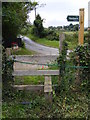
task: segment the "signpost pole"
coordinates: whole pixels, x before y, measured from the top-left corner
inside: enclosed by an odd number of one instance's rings
[[[79,10],[79,26],[80,24],[79,33],[79,45],[83,45],[84,41],[84,8],[80,9]]]
[[[88,3],[88,29],[90,32],[90,0]]]

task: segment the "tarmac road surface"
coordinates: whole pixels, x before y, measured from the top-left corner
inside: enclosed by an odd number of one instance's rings
[[[28,38],[29,37],[24,36],[23,39],[23,40],[25,43],[26,48],[29,50],[31,50],[44,55],[59,55],[59,50],[57,48],[47,47],[48,46],[41,45],[35,42]]]

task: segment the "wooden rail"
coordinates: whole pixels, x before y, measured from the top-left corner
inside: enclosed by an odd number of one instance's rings
[[[24,90],[37,91],[43,91],[44,87],[44,85],[13,85],[12,87],[18,90]]]
[[[31,70],[26,71],[22,70],[24,71],[18,70],[16,71],[14,71],[13,74],[15,76],[29,76],[30,75],[31,76],[38,75],[36,76],[41,75],[59,75],[59,70],[35,70],[31,71]]]

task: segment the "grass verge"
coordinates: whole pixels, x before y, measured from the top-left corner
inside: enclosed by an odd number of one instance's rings
[[[52,41],[45,38],[39,38],[35,36],[31,35],[33,34],[29,34],[26,36],[32,39],[32,40],[40,44],[51,47],[58,48],[59,48],[59,41],[53,40]],[[78,44],[78,32],[70,32],[72,31],[68,32],[66,32],[68,31],[64,32],[66,36],[66,39],[65,39],[68,44],[68,48],[69,50],[73,50]],[[84,34],[87,34],[87,32],[84,32]]]
[[[16,76],[15,79],[15,84],[20,85],[30,85],[31,83],[31,85],[44,84],[44,76],[18,76],[20,77]]]
[[[34,36],[30,34],[28,34],[27,37],[28,37],[34,41],[40,44],[51,47],[58,48],[59,48],[59,41],[55,41],[55,40],[52,41],[45,38],[39,38]]]
[[[13,51],[13,55],[31,55],[36,53],[33,51],[28,50],[25,48],[18,48],[20,49],[16,50]]]
[[[55,48],[59,48],[59,41],[54,40],[52,41],[45,38],[39,38],[34,36],[30,34],[28,35],[27,36],[36,42],[43,45]],[[65,39],[68,44],[68,49],[71,50],[75,48],[77,46],[78,42],[77,37],[76,39],[73,35],[75,34],[73,32],[70,36],[70,33],[65,33],[66,35],[66,39]],[[72,35],[72,36],[71,37],[71,35]]]

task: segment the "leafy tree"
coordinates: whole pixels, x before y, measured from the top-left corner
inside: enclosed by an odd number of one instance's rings
[[[30,2],[25,3],[27,2],[3,2],[2,5],[2,36],[4,40],[4,46],[10,43],[12,43],[10,42],[16,38],[19,33],[20,35],[20,33],[23,27],[24,28],[27,24],[27,22],[26,22],[28,17],[28,13],[29,13],[31,9],[32,11],[37,4],[37,2],[32,2],[34,3]]]
[[[44,37],[44,31],[43,22],[43,18],[42,20],[39,14],[35,17],[37,18],[34,20],[34,25],[32,31],[33,34],[41,38],[42,37]]]
[[[11,85],[13,84],[13,78],[12,74],[13,70],[13,60],[9,58],[6,54],[5,48],[4,47],[11,43],[17,36],[21,32],[22,28],[23,28],[27,25],[26,21],[28,17],[28,15],[27,15],[29,11],[33,9],[33,8],[36,4],[36,2],[34,3],[28,2],[30,3],[20,2],[21,3],[15,2],[3,2],[2,5],[2,34],[3,38],[4,46],[2,50],[2,78],[3,92],[2,97],[4,101],[6,98],[7,97],[12,97],[12,93],[13,93]]]

